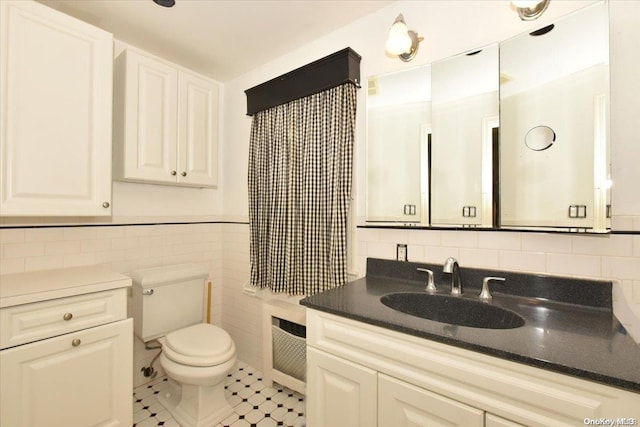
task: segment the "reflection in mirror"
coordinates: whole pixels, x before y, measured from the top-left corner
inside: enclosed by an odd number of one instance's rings
[[[459,226],[490,227],[494,225],[492,210],[493,179],[492,154],[497,135],[499,107],[498,102],[499,75],[498,68],[498,45],[492,45],[483,49],[449,58],[432,64],[432,120],[433,136],[431,149],[431,225],[436,226]]]
[[[367,191],[366,221],[371,222],[390,222],[406,224],[428,223],[428,163],[428,147],[430,135],[431,95],[430,66],[424,66],[412,69],[369,78],[367,90]]]
[[[500,146],[500,222],[502,228],[520,227],[529,228],[550,227],[564,230],[606,232],[611,226],[606,212],[609,201],[608,99],[609,62],[608,57],[608,21],[606,4],[601,2],[571,14],[552,25],[530,33],[522,34],[502,43],[500,47],[500,107],[501,111]]]
[[[536,126],[527,132],[525,136],[525,145],[530,149],[536,151],[540,151],[548,149],[555,142],[556,136],[555,132],[550,127],[546,126]]]

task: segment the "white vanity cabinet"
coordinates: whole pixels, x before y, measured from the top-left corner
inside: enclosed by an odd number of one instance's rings
[[[563,427],[583,425],[585,419],[630,417],[640,419],[639,394],[458,348],[319,311],[307,309],[307,406],[307,426],[312,427],[335,425],[390,427],[405,426],[478,426],[495,427],[550,426]],[[340,414],[348,414],[348,423],[330,423]]]
[[[0,95],[1,99],[0,148],[0,216],[107,216],[111,214],[111,162],[113,39],[111,34],[34,1],[4,1],[0,2]]]
[[[307,394],[307,417],[309,426],[380,427],[440,426],[483,427],[484,415],[482,411],[443,397],[360,365],[310,347],[307,352],[308,373]]]
[[[386,375],[379,373],[378,378],[378,426],[387,426],[406,427],[417,426],[484,427],[484,415],[483,411],[444,397]]]
[[[525,427],[521,424],[519,424],[491,414],[485,414],[485,427]]]
[[[313,348],[307,347],[307,376],[306,407],[308,426],[376,427],[377,423],[377,372],[373,370]]]
[[[114,178],[124,181],[202,187],[215,187],[217,183],[218,139],[218,106],[219,88],[216,82],[173,64],[132,48],[127,48],[116,58],[114,85]]]
[[[127,288],[131,282],[129,278],[91,267],[77,268],[1,276],[0,288],[0,425],[16,427],[41,427],[132,426],[132,413],[131,395],[133,384],[133,321],[127,318]]]

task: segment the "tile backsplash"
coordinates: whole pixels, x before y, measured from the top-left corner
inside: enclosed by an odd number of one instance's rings
[[[196,224],[114,225],[45,228],[29,227],[0,229],[0,274],[83,265],[102,264],[117,272],[126,273],[139,268],[188,262],[200,263],[208,268],[213,286],[212,321],[229,332],[236,344],[239,358],[257,369],[262,369],[262,301],[275,298],[296,302],[299,298],[258,290],[255,297],[242,292],[247,285],[250,273],[249,244],[249,226],[245,223],[200,223]],[[613,303],[615,313],[636,340],[640,342],[640,234],[617,234],[597,236],[553,233],[425,230],[358,228],[355,233],[355,249],[353,270],[361,277],[366,273],[366,257],[395,259],[397,242],[408,244],[408,260],[441,264],[449,256],[455,256],[463,267],[471,267],[614,280]],[[145,351],[142,343],[136,343],[135,366],[147,366],[155,351]],[[145,379],[136,377],[136,385]]]
[[[114,271],[126,273],[136,269],[185,262],[206,263],[212,272],[221,270],[219,264],[221,253],[220,238],[220,224],[158,224],[156,225],[129,225],[35,228],[4,228],[0,230],[1,256],[0,268],[3,274],[86,265],[105,265]]]
[[[87,265],[103,265],[115,272],[126,274],[136,269],[183,263],[195,263],[203,265],[209,272],[209,279],[212,283],[212,311],[215,323],[221,324],[222,265],[221,224],[215,223],[193,224],[119,225],[97,226],[79,226],[42,228],[38,227],[4,228],[0,229],[0,273],[4,274]]]

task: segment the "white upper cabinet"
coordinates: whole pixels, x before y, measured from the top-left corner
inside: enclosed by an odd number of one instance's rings
[[[217,183],[218,105],[218,88],[217,83],[167,62],[132,49],[127,49],[117,57],[115,74],[114,169],[117,180],[206,187],[215,187]]]
[[[178,80],[179,86],[178,96],[179,100],[178,117],[178,182],[201,186],[217,186],[218,138],[218,89],[215,83],[194,74],[180,71]]]
[[[175,181],[177,154],[177,69],[133,51],[125,51],[116,59],[114,110],[114,157],[115,179],[123,178],[139,181]]]
[[[0,140],[1,169],[0,174],[0,216],[103,216],[111,214],[111,144],[113,39],[111,34],[36,2],[3,0],[0,4],[1,25],[0,74],[1,111]]]

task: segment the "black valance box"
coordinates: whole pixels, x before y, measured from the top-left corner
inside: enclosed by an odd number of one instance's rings
[[[361,56],[352,49],[348,47],[339,51],[287,73],[261,84],[246,90],[247,102],[247,115],[253,115],[257,112],[301,98],[350,82],[360,87],[360,66]]]

